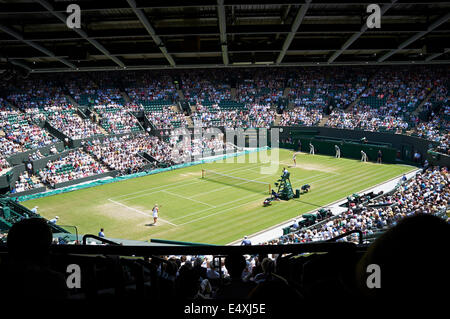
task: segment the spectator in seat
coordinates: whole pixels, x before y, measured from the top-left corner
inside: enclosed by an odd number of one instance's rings
[[[291,226],[292,229],[293,227],[294,231],[298,229],[299,229],[300,226],[299,225],[297,221],[295,220],[293,220],[293,224]]]
[[[202,257],[198,257],[194,260],[194,264],[193,269],[197,277],[201,279],[202,280],[207,278],[207,268],[202,266],[203,262],[203,258]]]
[[[59,218],[60,217],[56,216],[52,219],[48,221],[50,222],[48,223],[52,224],[56,224]]]
[[[211,280],[219,279],[220,277],[219,273],[215,270],[216,268],[214,259],[208,262],[208,266],[209,266],[206,273],[207,279],[213,279]]]
[[[241,245],[247,246],[248,245],[252,245],[250,239],[248,239],[248,236],[244,236],[244,238],[242,242],[241,241]]]

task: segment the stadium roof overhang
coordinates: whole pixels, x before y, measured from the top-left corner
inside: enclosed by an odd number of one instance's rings
[[[0,70],[11,66],[32,72],[115,70],[230,67],[289,66],[362,65],[449,63],[450,23],[450,3],[446,1],[385,0],[376,2],[381,6],[381,29],[371,29],[366,26],[368,4],[373,0],[280,0],[239,1],[235,0],[176,0],[172,1],[114,0],[79,1],[67,0],[0,0]],[[81,29],[69,29],[65,22],[67,5],[76,3],[81,7]]]

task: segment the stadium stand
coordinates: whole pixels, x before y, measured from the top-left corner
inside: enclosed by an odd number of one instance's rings
[[[157,147],[155,139],[151,139],[147,136],[143,134],[137,135],[126,135],[119,137],[115,137],[107,138],[101,141],[99,140],[87,141],[84,147],[86,151],[94,156],[98,160],[106,165],[112,170],[117,170],[129,174],[137,172],[149,167],[150,163],[143,157],[139,154],[146,152],[154,154],[158,151],[154,149]]]
[[[0,312],[3,317],[20,316],[20,310],[32,310],[34,316],[75,316],[79,300],[91,306],[81,317],[99,310],[101,318],[128,301],[127,317],[141,311],[152,317],[214,317],[209,313],[217,304],[217,318],[305,318],[309,309],[315,317],[336,316],[395,316],[394,308],[401,308],[401,317],[423,306],[430,318],[442,316],[448,307],[449,263],[445,256],[450,243],[450,100],[449,1],[341,1],[329,0],[243,1],[221,0],[199,1],[100,1],[23,0],[0,2],[0,281]],[[271,175],[263,172],[273,164],[283,167],[283,176],[272,185]],[[165,240],[176,236],[177,240],[206,239],[204,244]],[[106,237],[111,235],[135,237],[141,241]],[[245,313],[266,307],[262,313]],[[367,186],[371,189],[348,195]],[[235,133],[229,141],[227,131]]]
[[[42,182],[52,187],[56,187],[56,184],[74,180],[81,178],[90,176],[108,171],[106,167],[98,162],[89,155],[81,150],[73,150],[67,155],[56,160],[48,162],[45,168],[36,173],[42,181]]]
[[[32,118],[27,115],[20,112],[3,103],[4,104],[0,104],[0,130],[2,133],[0,138],[2,139],[1,148],[2,154],[7,156],[48,145],[57,141],[57,139],[36,124],[32,122]]]
[[[132,108],[125,108],[118,105],[112,104],[106,105],[95,105],[94,109],[101,117],[99,124],[107,131],[111,134],[120,134],[124,133],[137,132],[141,130],[141,128],[138,121],[132,113],[131,115]]]
[[[404,134],[421,137],[435,143],[433,151],[443,154],[449,154],[449,143],[448,69],[433,67],[411,69],[410,67],[350,68],[330,67],[326,68],[293,68],[277,73],[255,69],[236,69],[235,73],[204,70],[159,72],[127,71],[119,79],[114,72],[98,72],[92,75],[87,74],[63,76],[59,75],[31,76],[21,83],[13,82],[3,87],[7,92],[1,100],[1,132],[2,169],[11,168],[8,157],[32,150],[25,158],[29,160],[37,160],[56,153],[55,147],[44,151],[44,147],[62,140],[69,146],[70,140],[98,138],[106,133],[113,138],[117,134],[137,133],[146,125],[142,118],[143,114],[151,125],[146,132],[168,142],[171,129],[188,127],[188,118],[193,124],[205,127],[242,128],[269,128],[277,122],[279,126],[312,126],[323,125],[327,127]],[[174,163],[171,153],[173,145],[161,144],[158,152],[150,151],[149,155],[164,163]],[[179,89],[196,111],[189,116],[178,111]],[[285,93],[290,104],[278,116],[275,111],[277,102]],[[71,104],[69,97],[73,99],[80,107]],[[236,77],[232,87],[231,77]],[[201,152],[197,150],[189,157]],[[163,145],[169,149],[163,151]]]
[[[46,114],[49,124],[67,136],[71,139],[82,139],[86,138],[93,137],[102,133],[100,129],[97,124],[93,123],[90,119],[84,119],[80,117],[77,113],[77,109],[71,105],[67,105],[63,107],[55,107],[47,111]]]
[[[30,190],[37,188],[44,187],[44,185],[36,176],[30,175],[30,173],[26,171],[24,171],[19,177],[18,181],[15,182],[15,186],[12,190],[11,192],[14,193],[18,193]]]
[[[447,168],[432,167],[418,174],[410,180],[398,185],[394,192],[382,195],[363,204],[354,205],[344,214],[324,220],[320,224],[314,225],[292,232],[272,241],[267,244],[278,244],[299,243],[329,240],[340,235],[356,230],[361,231],[362,235],[370,237],[396,225],[403,218],[419,214],[427,214],[444,216],[449,206],[450,175]],[[360,240],[356,234],[343,239],[357,242]]]

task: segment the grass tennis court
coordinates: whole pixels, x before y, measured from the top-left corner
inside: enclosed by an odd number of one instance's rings
[[[405,165],[365,163],[354,160],[302,153],[297,155],[297,168],[289,167],[292,185],[295,190],[305,184],[311,184],[310,192],[290,201],[274,202],[270,207],[263,207],[262,202],[269,196],[256,187],[252,190],[251,183],[236,181],[212,181],[202,178],[202,169],[211,170],[246,179],[274,184],[281,174],[283,167],[292,166],[292,151],[279,149],[279,167],[275,174],[261,174],[261,167],[269,165],[258,161],[254,163],[248,159],[250,155],[234,158],[233,163],[223,161],[199,165],[76,191],[28,201],[23,203],[27,207],[39,206],[38,213],[49,219],[59,215],[58,225],[76,225],[80,234],[97,234],[100,228],[104,228],[107,237],[140,240],[148,240],[152,238],[219,244],[225,244],[265,229],[365,189],[401,175],[415,168]],[[156,202],[160,207],[158,222],[156,226],[152,225],[151,209]]]

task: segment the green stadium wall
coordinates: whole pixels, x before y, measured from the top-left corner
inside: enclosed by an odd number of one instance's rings
[[[322,127],[293,126],[295,127],[274,127],[280,129],[279,138],[280,144],[284,147],[293,148],[297,147],[298,138],[302,143],[302,150],[309,152],[309,141],[312,139],[322,142],[328,140],[330,145],[323,144],[316,147],[316,153],[320,154],[335,155],[334,144],[331,146],[332,140],[336,144],[341,140],[349,143],[343,149],[341,146],[341,155],[344,157],[360,158],[361,145],[367,147],[367,154],[370,160],[376,161],[376,154],[372,153],[379,148],[383,151],[383,162],[389,162],[413,164],[413,152],[418,151],[422,157],[422,161],[426,158],[432,165],[449,166],[449,157],[442,154],[434,157],[429,154],[429,150],[437,146],[438,142],[434,142],[418,137],[392,133],[388,132],[374,132],[359,130],[342,129]],[[288,139],[292,138],[293,144],[288,145],[280,143]],[[364,136],[368,140],[367,144],[358,143]],[[355,143],[354,145],[355,149],[351,149],[351,143]],[[392,156],[392,152],[396,152],[393,160]]]

